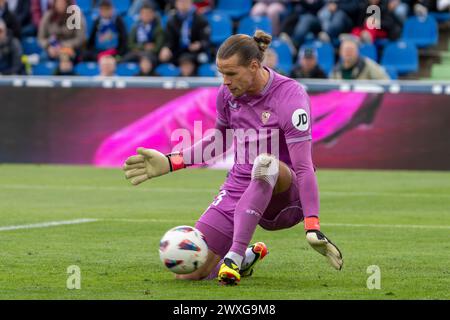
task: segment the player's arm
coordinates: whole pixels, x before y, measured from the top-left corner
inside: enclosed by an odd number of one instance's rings
[[[333,267],[340,270],[342,266],[342,256],[338,248],[320,231],[319,214],[319,194],[317,180],[312,160],[312,138],[310,104],[309,99],[303,89],[299,87],[293,87],[291,91],[285,92],[286,100],[286,106],[280,116],[280,127],[283,129],[288,147],[291,160],[298,184],[299,188],[299,196],[302,206],[304,218],[304,225],[306,232],[306,241],[317,251],[326,257]]]
[[[306,231],[306,239],[313,249],[327,257],[328,261],[335,269],[340,270],[343,264],[342,255],[337,246],[330,241],[320,230],[319,213],[319,197],[318,186],[311,155],[312,145],[312,140],[297,142],[288,144],[289,151],[299,188],[299,195],[302,206],[304,217],[304,227]]]
[[[182,169],[194,164],[200,164],[207,162],[212,159],[221,155],[231,146],[232,141],[228,141],[226,134],[226,130],[228,127],[228,122],[224,109],[223,86],[219,88],[216,104],[217,112],[217,116],[214,134],[205,138],[180,152],[166,155],[154,149],[138,148],[137,155],[133,155],[127,159],[123,167],[126,178],[130,180],[133,185],[137,185],[149,179],[157,177],[175,171]],[[204,149],[212,143],[217,146],[211,154],[204,154]],[[196,155],[200,155],[200,163],[195,163]]]
[[[189,148],[178,153],[164,154],[154,149],[147,149],[141,147],[137,149],[137,155],[132,156],[127,159],[123,167],[126,177],[133,185],[137,185],[147,180],[175,171],[185,168],[195,163],[191,160],[185,161],[184,155],[188,155],[188,159],[194,159],[195,154],[199,154],[202,155],[201,163],[207,162],[211,158],[218,157],[220,152],[225,152],[228,146],[224,143],[226,130],[225,126],[218,121],[216,124],[214,138],[210,137],[207,137],[199,141]],[[210,143],[219,143],[217,144],[223,148],[214,148],[218,154],[213,153],[208,155],[206,159],[203,155],[203,151]],[[212,142],[210,138],[214,139]]]

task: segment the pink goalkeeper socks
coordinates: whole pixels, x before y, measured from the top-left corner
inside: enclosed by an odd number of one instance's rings
[[[234,220],[234,227],[233,244],[229,251],[237,254],[245,258],[245,252],[250,242],[261,217],[268,206],[272,196],[273,188],[267,181],[256,179],[251,181],[251,182],[239,201],[235,209]]]

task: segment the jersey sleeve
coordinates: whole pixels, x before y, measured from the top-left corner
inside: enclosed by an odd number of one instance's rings
[[[226,128],[229,128],[229,123],[225,108],[225,102],[224,89],[223,85],[221,85],[218,91],[216,103],[216,107],[217,115],[216,122],[217,124]]]
[[[283,130],[287,144],[311,140],[312,139],[311,130],[311,120],[310,101],[308,96],[302,86],[298,83],[294,83],[284,94],[285,96],[281,99],[280,104],[279,125],[281,130]]]

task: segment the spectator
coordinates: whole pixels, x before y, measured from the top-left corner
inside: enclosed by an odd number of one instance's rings
[[[132,28],[129,39],[129,44],[130,52],[124,57],[123,61],[138,61],[141,55],[149,53],[158,55],[161,48],[164,42],[164,31],[162,27],[158,16],[154,6],[146,2],[141,8],[140,13],[140,18],[137,24]]]
[[[36,29],[38,29],[40,25],[42,18],[48,10],[50,10],[53,6],[54,0],[31,0],[31,13],[33,25],[34,25]]]
[[[176,12],[168,19],[165,35],[165,43],[159,54],[159,58],[161,62],[171,62],[176,63],[181,54],[187,52],[193,54],[197,63],[204,63],[208,60],[206,52],[209,48],[209,44],[210,29],[207,20],[201,15],[197,13],[193,5],[192,0],[176,0]]]
[[[115,14],[113,5],[111,0],[101,0],[99,7],[99,16],[95,21],[88,41],[87,48],[84,58],[87,60],[97,60],[98,55],[106,51],[108,54],[122,56],[126,54],[127,48],[127,33],[125,25],[121,17]]]
[[[195,58],[195,56],[189,53],[183,53],[180,57],[178,61],[178,63],[180,70],[180,76],[187,77],[193,77],[197,75],[197,66]]]
[[[340,49],[339,53],[340,57],[340,62],[337,63],[332,72],[331,77],[333,79],[339,79],[352,80],[356,79],[361,80],[388,80],[389,77],[383,68],[371,59],[359,56],[359,49],[357,39],[352,37],[347,37],[341,41]]]
[[[324,1],[322,0],[315,0],[311,1],[302,1],[299,17],[292,34],[292,37],[294,44],[297,48],[301,47],[305,41],[306,37],[310,32],[316,35],[321,31],[321,26],[320,21],[317,15],[321,7],[323,7]]]
[[[31,4],[30,0],[7,0],[9,9],[16,17],[21,28],[21,36],[32,36],[36,35],[37,30],[34,26],[31,19]]]
[[[273,31],[273,35],[277,36],[280,31],[280,15],[286,12],[286,8],[283,2],[289,2],[286,0],[256,0],[254,5],[251,10],[250,15],[253,16],[267,16],[271,21]]]
[[[400,0],[388,0],[388,7],[389,11],[393,12],[393,13],[402,24],[407,20],[410,9],[409,4],[409,0],[404,1]]]
[[[84,44],[85,38],[86,23],[83,16],[82,16],[80,29],[69,29],[67,26],[67,19],[71,16],[67,12],[67,8],[72,4],[71,0],[55,0],[54,5],[50,10],[46,12],[42,19],[38,32],[38,39],[41,46],[47,54],[48,58],[55,60],[58,59],[62,49],[70,51],[73,57],[78,54]]]
[[[360,38],[361,42],[370,43],[376,42],[374,40],[388,38],[393,41],[397,40],[401,36],[402,28],[402,23],[397,17],[394,12],[394,8],[389,6],[389,0],[367,0],[364,9],[374,4],[380,8],[380,19],[377,19],[372,16],[368,16],[365,9],[361,11],[358,20],[357,26],[352,29],[352,34]]]
[[[277,72],[277,73],[284,74],[284,72],[283,72],[277,68],[277,67],[279,60],[277,52],[274,49],[270,48],[266,49],[266,50],[264,59],[263,64],[269,68]]]
[[[57,76],[75,76],[74,67],[74,65],[71,57],[70,54],[65,53],[61,53],[59,59],[58,66],[54,74]]]
[[[308,48],[301,49],[299,56],[298,63],[294,68],[291,73],[291,78],[300,78],[321,79],[326,79],[327,77],[323,70],[319,67],[317,59],[317,50],[314,48]]]
[[[2,19],[9,30],[11,30],[12,34],[15,38],[20,39],[21,33],[20,23],[19,22],[17,18],[13,12],[9,10],[7,0],[0,0],[0,19]]]
[[[214,0],[195,0],[194,3],[197,9],[197,12],[200,14],[205,14],[214,8]]]
[[[157,61],[156,57],[151,54],[145,54],[141,56],[139,63],[139,72],[136,76],[159,76],[159,75],[155,70],[155,66],[156,68]]]
[[[19,40],[13,37],[11,32],[7,28],[6,23],[0,19],[0,75],[16,75],[22,73],[23,67],[21,60],[22,53],[22,49]]]
[[[116,76],[116,60],[112,55],[104,54],[100,56],[99,61],[99,65],[100,73],[98,77],[102,78],[103,77],[112,77]]]
[[[141,8],[145,3],[149,3],[154,6],[163,11],[164,11],[166,7],[167,1],[161,0],[133,0],[131,5],[127,13],[128,16],[132,16],[133,17],[139,14]]]
[[[327,0],[325,6],[317,13],[320,21],[322,30],[319,34],[319,38],[323,41],[337,43],[339,35],[346,32],[349,32],[354,25],[353,17],[356,21],[358,14],[362,9],[360,1],[354,0]]]

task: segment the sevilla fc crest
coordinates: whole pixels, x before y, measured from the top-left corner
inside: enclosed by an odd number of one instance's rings
[[[264,125],[265,124],[268,122],[268,121],[271,115],[270,112],[266,112],[268,111],[264,112],[263,111],[261,118],[261,119]]]

